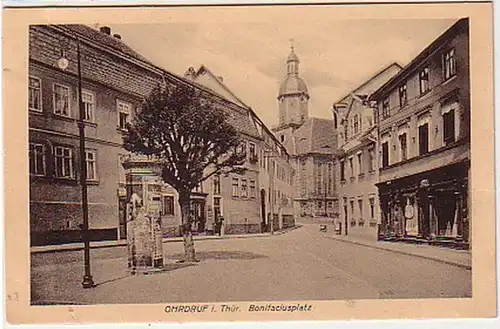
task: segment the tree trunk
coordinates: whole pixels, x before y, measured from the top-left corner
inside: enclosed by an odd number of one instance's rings
[[[196,262],[195,253],[194,242],[191,230],[190,205],[190,192],[179,192],[179,201],[181,209],[182,223],[182,229],[184,248],[184,262]]]

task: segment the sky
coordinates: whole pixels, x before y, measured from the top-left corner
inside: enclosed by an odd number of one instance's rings
[[[325,19],[304,23],[284,19],[254,23],[216,22],[209,20],[198,22],[184,22],[161,24],[111,24],[112,32],[122,35],[122,41],[156,64],[173,73],[183,75],[189,67],[199,68],[203,64],[218,76],[222,76],[226,85],[244,102],[253,108],[267,126],[275,126],[278,121],[277,91],[286,73],[285,61],[290,52],[291,38],[300,61],[299,75],[305,80],[310,93],[309,116],[331,118],[331,108],[333,103],[392,62],[397,62],[404,66],[456,21],[448,19],[393,19],[331,20]]]

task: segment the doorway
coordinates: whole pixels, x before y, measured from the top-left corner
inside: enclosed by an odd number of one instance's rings
[[[266,200],[266,193],[265,189],[261,189],[260,193],[261,207],[261,231],[263,232],[267,231],[266,226],[266,208],[265,204]]]

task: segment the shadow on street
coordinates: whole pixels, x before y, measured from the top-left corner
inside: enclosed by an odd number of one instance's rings
[[[268,258],[268,256],[251,252],[241,251],[209,251],[203,252],[196,252],[196,258],[201,261],[206,260],[212,259],[219,260],[226,260],[231,259],[238,260],[242,260],[261,259]],[[168,255],[170,259],[179,260],[183,259],[184,255],[182,252],[177,254]]]

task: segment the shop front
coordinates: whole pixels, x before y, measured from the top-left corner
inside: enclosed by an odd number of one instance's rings
[[[468,178],[469,162],[467,161],[404,177],[389,181],[382,182],[377,184],[379,195],[381,211],[381,225],[379,231],[379,239],[384,240],[434,244],[463,249],[469,249],[469,216],[467,200],[469,183]]]

